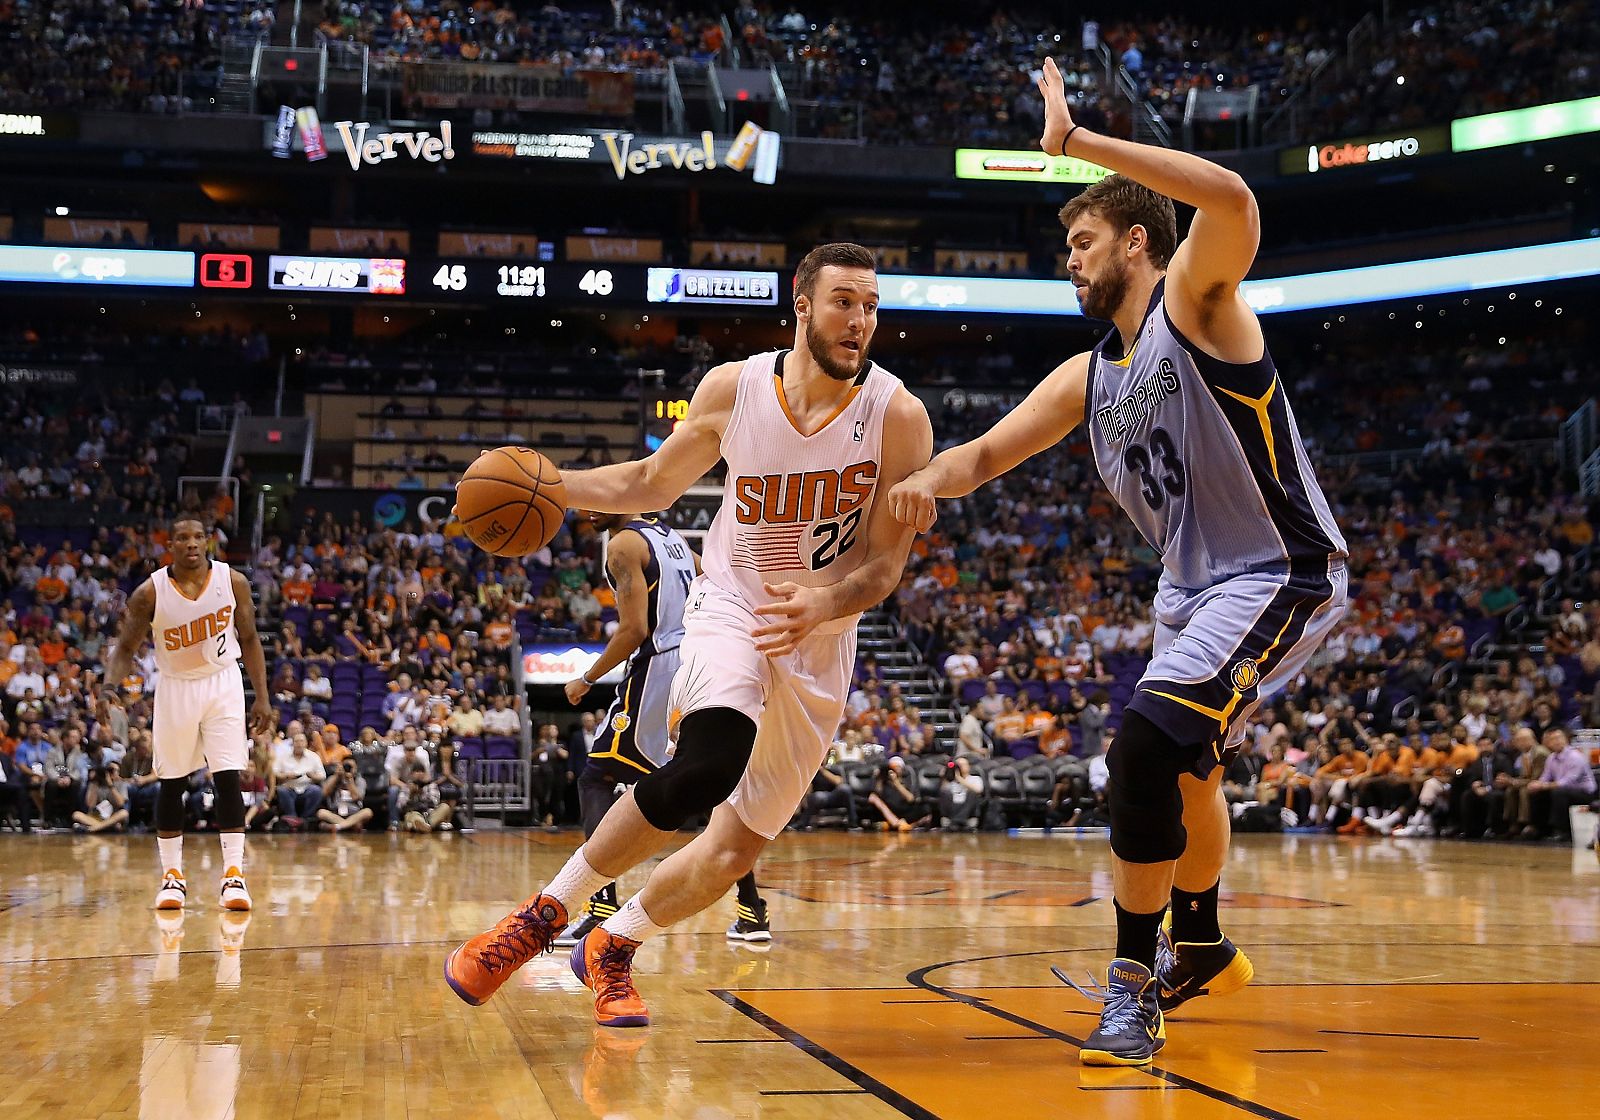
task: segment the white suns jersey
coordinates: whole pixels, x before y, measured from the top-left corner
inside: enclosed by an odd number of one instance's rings
[[[157,598],[151,632],[157,666],[163,679],[201,679],[237,665],[241,653],[234,622],[236,602],[231,580],[231,569],[224,563],[212,561],[207,581],[197,598],[191,599],[175,585],[166,566],[158,570],[150,577]]]
[[[840,410],[810,436],[802,435],[789,413],[781,385],[785,350],[747,358],[739,378],[734,406],[720,445],[727,472],[722,504],[707,535],[702,563],[708,580],[739,595],[751,609],[771,601],[762,584],[791,582],[807,586],[830,586],[859,567],[867,557],[867,530],[881,469],[884,415],[901,381],[873,363],[859,378]],[[854,628],[856,616],[824,623],[817,633],[837,633]]]

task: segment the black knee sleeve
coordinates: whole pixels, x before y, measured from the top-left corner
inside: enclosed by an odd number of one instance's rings
[[[1107,755],[1108,778],[1107,797],[1111,820],[1110,839],[1114,854],[1128,863],[1151,864],[1176,860],[1185,851],[1187,836],[1183,821],[1183,806],[1178,776],[1187,770],[1192,754],[1137,711],[1126,710],[1120,730]]]
[[[665,766],[641,779],[634,788],[635,801],[650,826],[662,831],[675,831],[692,817],[709,812],[728,798],[742,777],[751,757],[757,729],[755,723],[745,714],[729,708],[709,708],[691,712],[681,721],[677,750]]]
[[[245,821],[245,810],[242,798],[240,772],[236,770],[213,771],[212,779],[215,790],[215,818],[218,828],[223,831],[243,829]]]
[[[155,821],[158,832],[182,832],[185,822],[185,800],[188,790],[188,779],[184,778],[160,779],[155,814]]]

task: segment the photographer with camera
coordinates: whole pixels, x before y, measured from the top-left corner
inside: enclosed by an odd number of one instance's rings
[[[324,787],[324,804],[317,812],[317,819],[322,827],[337,833],[362,827],[373,817],[373,810],[364,804],[367,790],[365,779],[359,773],[354,758],[345,757],[333,770]]]
[[[79,832],[96,833],[112,830],[123,831],[129,818],[127,806],[129,783],[122,778],[119,761],[111,760],[92,770],[84,792],[87,811],[77,811],[73,813],[74,830]]]
[[[983,780],[972,772],[970,760],[964,756],[958,756],[946,765],[939,797],[939,815],[942,821],[942,830],[948,832],[977,831],[982,803]]]

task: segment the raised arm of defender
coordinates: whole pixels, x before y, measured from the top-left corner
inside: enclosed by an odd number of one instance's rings
[[[896,519],[922,533],[936,521],[936,498],[963,497],[981,485],[1009,471],[1028,458],[1058,443],[1083,420],[1090,354],[1084,353],[1067,360],[1050,373],[1019,405],[979,438],[945,451],[889,491],[889,506]]]
[[[1046,121],[1040,148],[1052,156],[1067,153],[1110,169],[1197,211],[1189,231],[1168,265],[1165,294],[1167,310],[1179,331],[1212,356],[1235,364],[1259,360],[1265,344],[1259,323],[1238,289],[1252,266],[1260,241],[1258,203],[1244,180],[1231,170],[1193,154],[1106,137],[1073,125],[1061,75],[1053,60],[1046,59],[1039,87],[1045,101]]]
[[[720,365],[709,372],[695,391],[686,416],[654,453],[644,458],[582,471],[563,471],[563,476],[569,507],[607,513],[637,513],[668,508],[721,458],[721,439],[734,406],[742,362]]]

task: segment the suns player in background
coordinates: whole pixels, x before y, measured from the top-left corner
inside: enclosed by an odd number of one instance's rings
[[[924,405],[867,356],[877,323],[878,288],[873,255],[859,245],[839,243],[817,247],[802,260],[795,278],[796,327],[793,348],[718,366],[700,383],[684,420],[648,458],[564,475],[569,502],[576,508],[623,513],[667,508],[721,459],[728,464],[723,500],[706,540],[702,573],[690,587],[678,670],[668,700],[677,745],[668,763],[637,781],[550,883],[494,927],[457,948],[445,962],[446,979],[465,1001],[481,1005],[533,954],[547,950],[577,907],[596,890],[661,849],[688,819],[710,812],[707,830],[653,868],[644,889],[572,949],[572,969],[595,993],[595,1018],[604,1026],[645,1026],[649,1015],[631,980],[631,961],[640,943],[720,899],[786,825],[825,759],[842,715],[855,660],[857,620],[897,586],[915,533],[892,516],[882,494],[929,461],[932,432]]]
[[[1193,155],[1103,137],[1072,124],[1060,72],[1048,59],[1039,83],[1046,102],[1045,151],[1076,156],[1116,171],[1067,203],[1060,215],[1069,247],[1068,269],[1084,314],[1116,327],[1091,351],[1066,360],[986,435],[944,452],[889,496],[898,516],[922,531],[933,522],[935,497],[961,497],[1060,441],[1087,417],[1091,450],[1108,489],[1162,559],[1153,657],[1130,702],[1107,758],[1117,937],[1101,1021],[1079,1054],[1088,1065],[1147,1065],[1164,1042],[1163,1013],[1196,996],[1234,991],[1252,978],[1250,961],[1220,932],[1216,902],[1231,829],[1219,781],[1261,699],[1292,680],[1346,612],[1346,547],[1311,467],[1258,319],[1239,291],[1260,242],[1257,202],[1239,175]],[[1187,238],[1178,244],[1174,198],[1197,209]],[[1170,900],[1171,932],[1161,927]]]
[[[158,570],[135,590],[106,668],[113,684],[125,679],[144,640],[151,635],[159,674],[152,721],[154,772],[160,780],[155,816],[162,878],[155,905],[158,910],[182,910],[188,893],[182,869],[182,830],[189,775],[208,766],[215,789],[215,817],[220,827],[223,871],[219,902],[225,910],[248,911],[252,904],[244,879],[244,809],[239,776],[248,763],[250,736],[271,730],[275,714],[269,700],[264,654],[256,627],[253,596],[246,577],[208,556],[206,527],[196,518],[180,518],[171,526],[171,564]],[[244,687],[239,664],[241,652],[256,696],[247,727]]]
[[[700,570],[699,559],[682,535],[655,517],[587,513],[596,530],[606,534],[605,576],[616,597],[617,625],[600,657],[583,675],[565,684],[565,695],[576,707],[599,679],[626,660],[628,667],[577,782],[585,837],[591,837],[624,788],[664,765],[669,757],[668,694],[680,663],[684,611],[690,586]],[[765,942],[771,939],[767,910],[751,871],[738,880],[736,918],[727,935],[730,940]],[[614,881],[593,894],[581,919],[574,920],[554,941],[554,946],[570,948],[619,909]]]

